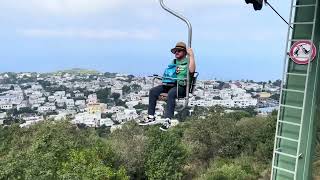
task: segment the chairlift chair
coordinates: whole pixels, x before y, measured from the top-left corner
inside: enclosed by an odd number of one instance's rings
[[[189,64],[190,62],[188,60],[187,69],[187,78],[182,80],[187,81],[186,89],[187,89],[185,97],[179,97],[178,90],[177,93],[177,99],[180,100],[184,100],[185,102],[182,108],[180,111],[184,109],[188,106],[190,95],[190,93],[193,93],[199,73],[197,72],[190,74],[189,69]],[[181,20],[187,24],[188,28],[188,48],[191,48],[192,42],[192,26],[189,20],[178,13],[169,8],[164,4],[164,0],[159,0],[161,7],[168,12]],[[168,93],[163,93],[159,96],[159,100],[167,100]],[[154,75],[154,80],[157,79],[161,79],[165,78],[157,75]],[[178,82],[178,80],[182,81],[180,80],[182,79],[174,79],[177,80],[177,87],[179,87]],[[189,77],[192,76],[191,78]],[[167,78],[169,77],[164,77]]]

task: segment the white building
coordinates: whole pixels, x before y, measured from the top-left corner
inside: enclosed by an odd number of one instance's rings
[[[40,107],[42,105],[40,104],[33,104],[32,103],[31,108],[35,109]]]
[[[107,113],[117,113],[122,112],[126,109],[124,107],[120,106],[114,106],[116,107],[111,107],[111,109],[107,109],[106,112]]]
[[[84,93],[76,93],[75,96],[77,98],[83,98],[84,97]]]
[[[1,106],[0,104],[0,109],[4,110],[8,110],[13,109],[13,105],[11,104],[2,104]]]
[[[5,111],[4,113],[0,113],[0,125],[2,125],[3,124],[5,119],[7,115]]]
[[[242,108],[244,108],[252,106],[256,106],[258,102],[258,100],[257,99],[249,98],[245,98],[243,99],[238,99],[234,100],[234,103],[235,107]]]
[[[75,102],[75,106],[85,106],[86,104],[85,100],[76,100]]]
[[[142,97],[140,103],[144,105],[148,105],[149,103],[149,97]]]
[[[91,114],[87,112],[83,113],[80,113],[75,115],[75,119],[71,121],[73,122],[71,123],[78,124],[84,124],[89,127],[98,127],[100,124],[101,117],[101,113]]]
[[[245,90],[262,91],[261,90],[263,89],[263,85],[260,85],[256,83],[246,83],[248,84],[244,84],[243,86]]]
[[[38,107],[38,112],[42,113],[55,111],[56,110],[56,106],[51,104],[49,105],[50,104]]]
[[[94,104],[98,103],[97,95],[95,94],[91,94],[88,96],[87,103],[90,104]]]
[[[49,96],[48,99],[49,102],[55,102],[56,101],[56,97],[54,96]]]
[[[44,88],[40,85],[32,85],[31,88],[33,91],[39,91],[43,89]]]
[[[58,112],[58,115],[51,115],[47,118],[50,119],[52,119],[56,121],[65,120],[66,120],[69,114],[68,112]]]
[[[21,110],[19,109],[24,108],[28,107],[28,102],[27,101],[23,101],[18,105],[17,106],[17,110]]]
[[[273,111],[278,110],[278,105],[277,107],[273,107],[261,108],[256,109],[255,111],[259,113],[257,114],[260,116],[267,116],[273,112]]]
[[[68,99],[65,101],[67,108],[68,109],[73,109],[75,107],[75,103],[73,99]]]
[[[252,106],[256,106],[258,102],[258,100],[250,97],[251,98],[237,98],[233,99],[215,100],[202,100],[204,99],[198,100],[193,100],[195,99],[190,100],[189,105],[189,106],[193,107],[196,106],[203,107],[207,107],[216,106],[216,105],[225,107],[230,108],[238,107],[239,108],[244,108]]]
[[[116,93],[120,94],[120,99],[122,99],[123,95],[123,91],[120,87],[119,89],[117,88],[111,88],[111,93]]]
[[[126,105],[130,108],[128,109],[133,109],[134,107],[135,106],[139,104],[141,102],[139,101],[128,101],[130,102],[126,102]]]
[[[122,112],[119,112],[113,115],[112,118],[112,119],[121,123],[127,122],[128,121],[137,119],[139,117],[136,111],[137,110],[132,110],[126,109]]]
[[[65,106],[65,99],[60,99],[56,101],[56,106],[59,108],[64,108]]]
[[[7,114],[6,112],[2,112],[4,113],[0,113],[0,119],[2,119],[6,118]]]
[[[140,97],[143,96],[148,96],[149,92],[150,91],[146,91],[142,90],[138,92],[138,94]]]
[[[108,127],[112,127],[114,124],[114,122],[109,118],[105,118],[107,119],[101,119],[100,122],[100,126],[103,126],[104,125]]]
[[[31,115],[26,115],[28,116],[23,116],[22,119],[27,122],[38,121],[44,120],[43,116]]]
[[[56,91],[54,94],[54,96],[58,98],[62,98],[62,97],[66,96],[66,92],[64,91]]]
[[[44,121],[44,120],[43,116],[38,116],[34,115],[32,116],[26,116],[22,118],[22,119],[26,121],[25,123],[21,124],[20,123],[20,127],[28,127],[35,124],[40,122],[43,121]]]
[[[21,79],[26,77],[28,77],[26,78],[31,77],[31,73],[19,73],[18,75],[17,73],[17,78]]]
[[[127,99],[130,101],[137,101],[141,100],[141,96],[139,94],[131,93],[127,96]]]

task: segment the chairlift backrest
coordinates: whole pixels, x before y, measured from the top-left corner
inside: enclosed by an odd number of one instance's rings
[[[190,84],[190,88],[189,93],[192,94],[193,94],[196,86],[198,75],[199,77],[199,73],[197,72],[193,73],[191,75],[192,78]]]

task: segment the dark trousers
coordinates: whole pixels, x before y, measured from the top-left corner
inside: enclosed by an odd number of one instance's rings
[[[168,93],[167,102],[167,107],[164,118],[173,118],[174,114],[174,111],[176,103],[177,93],[177,89],[179,92],[179,98],[181,97],[185,97],[186,95],[186,87],[184,86],[179,86],[179,88],[176,87],[178,86],[169,86],[161,85],[151,89],[149,93],[149,102],[148,115],[154,115],[157,101],[161,93]]]

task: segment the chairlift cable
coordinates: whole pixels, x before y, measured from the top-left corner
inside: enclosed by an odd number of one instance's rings
[[[266,0],[265,2],[278,16],[289,26],[290,26],[291,29],[293,29],[293,27],[279,14],[281,13],[277,13],[279,12]]]

